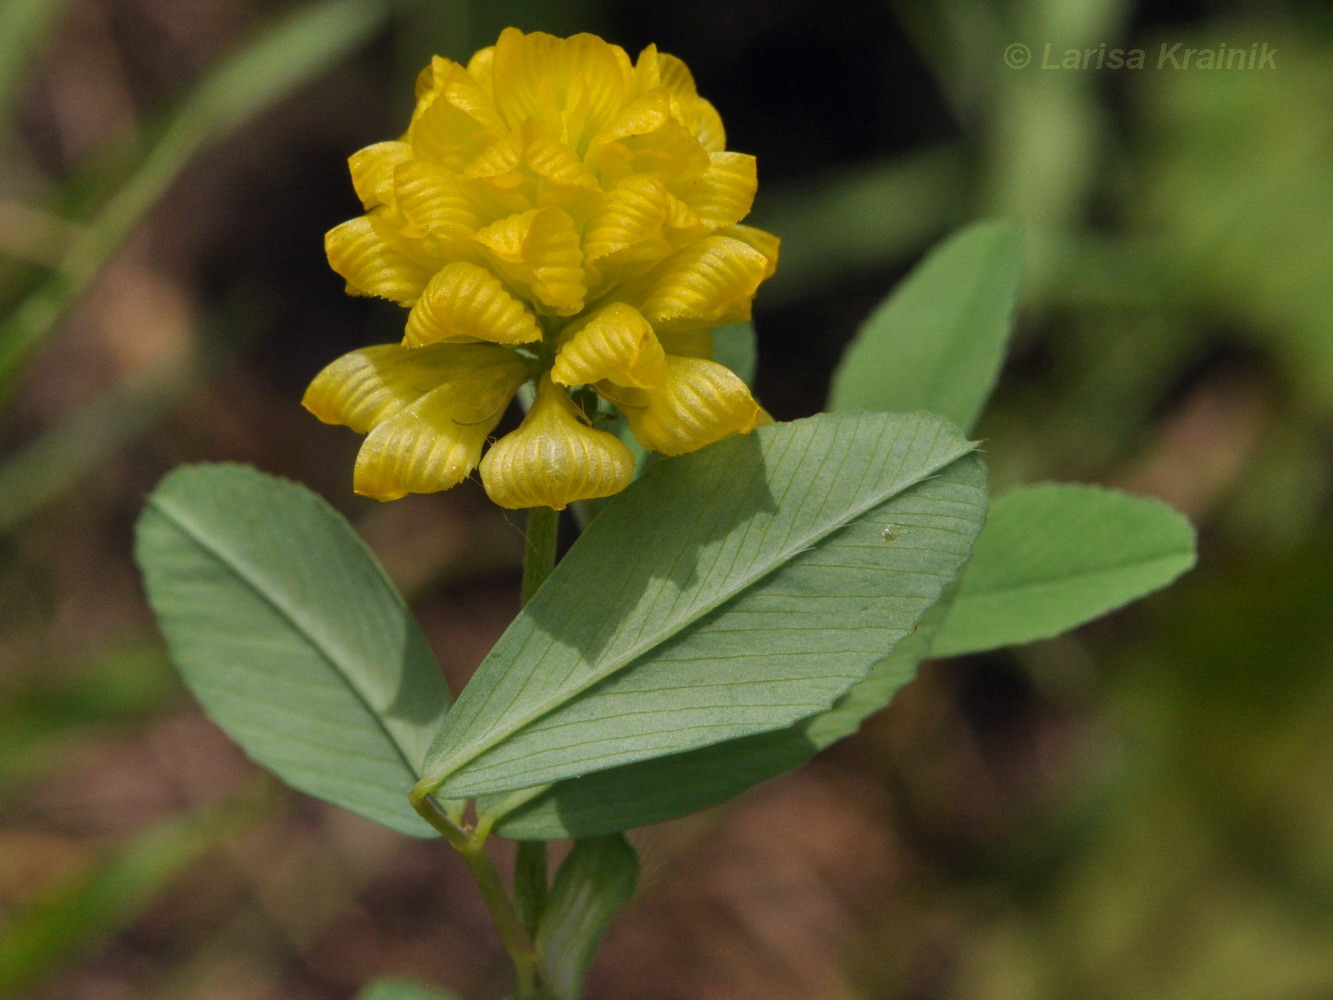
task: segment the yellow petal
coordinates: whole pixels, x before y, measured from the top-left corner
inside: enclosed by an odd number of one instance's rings
[[[449,60],[439,56],[434,56],[431,62],[417,74],[414,84],[414,98],[419,106],[422,102],[433,98],[437,90],[437,65],[442,72]]]
[[[341,224],[326,234],[325,247],[330,266],[346,280],[348,293],[383,297],[408,306],[417,299],[430,276],[426,268],[389,244],[375,228],[370,217],[362,216]]]
[[[710,102],[698,96],[696,85],[688,66],[677,57],[664,53],[658,53],[657,58],[658,71],[662,85],[667,87],[672,96],[673,112],[699,141],[706,151],[715,152],[724,150],[726,143],[725,134],[720,117]]]
[[[368,210],[378,205],[392,204],[394,197],[394,170],[399,164],[411,159],[411,146],[404,142],[391,141],[374,144],[360,150],[348,159],[354,188],[364,208]]]
[[[506,508],[546,506],[559,510],[576,500],[608,496],[623,490],[632,480],[635,461],[629,449],[612,434],[590,428],[566,391],[543,377],[535,402],[519,428],[494,443],[481,463],[480,474],[491,500]]]
[[[698,97],[696,84],[692,74],[685,62],[675,56],[658,51],[656,55],[657,67],[661,84],[669,89],[673,97],[683,101],[692,101]]]
[[[654,327],[678,328],[700,326],[717,326],[749,320],[751,299],[768,269],[769,260],[761,253],[739,239],[714,235],[693,242],[667,259],[652,277],[652,285],[640,310]]]
[[[487,269],[466,261],[456,261],[447,265],[433,276],[409,315],[403,344],[413,348],[452,339],[473,338],[500,344],[514,345],[541,340],[541,331],[535,318],[522,303],[507,291],[501,281]]]
[[[526,125],[523,131],[525,142],[523,153],[523,163],[537,176],[551,183],[568,187],[576,187],[594,190],[598,188],[598,181],[582,160],[569,146],[548,134],[535,123]]]
[[[458,368],[449,380],[377,424],[371,431],[359,451],[354,472],[354,491],[381,500],[396,499],[410,492],[425,493],[446,489],[458,483],[476,467],[487,436],[493,431],[518,386],[529,376],[526,364],[512,352],[485,345],[449,345],[441,350],[484,352],[489,360]],[[497,360],[497,353],[508,357]]]
[[[526,363],[514,352],[491,345],[434,345],[414,350],[398,344],[381,344],[349,352],[325,367],[310,383],[301,404],[325,423],[344,425],[363,434],[449,381],[464,378],[475,387],[484,385],[476,395],[485,414],[494,406],[484,386],[489,380],[503,384],[528,377]]]
[[[593,137],[589,145],[590,153],[606,143],[631,136],[648,134],[661,128],[670,118],[671,108],[670,93],[664,88],[659,86],[641,94],[618,111]]]
[[[709,101],[701,97],[695,103],[689,127],[704,149],[711,153],[725,151],[726,143],[725,129],[720,115]]]
[[[661,86],[662,82],[660,66],[660,55],[656,45],[651,43],[640,52],[634,66],[636,87],[640,94]]]
[[[521,162],[524,145],[523,134],[519,131],[514,131],[485,147],[462,171],[463,176],[470,179],[490,179],[501,178],[517,170]],[[512,183],[521,183],[522,178],[518,177]]]
[[[635,437],[647,448],[670,456],[690,452],[735,433],[748,433],[759,423],[761,411],[744,382],[723,365],[701,359],[667,356],[667,378],[660,387],[648,390],[627,389],[618,391],[613,387],[603,393],[623,411]]]
[[[585,260],[594,261],[641,242],[658,237],[669,213],[669,197],[663,185],[655,179],[641,174],[633,174],[620,181],[600,198],[600,204],[589,220],[584,239]]]
[[[675,191],[690,207],[699,220],[712,229],[730,226],[744,218],[750,211],[757,188],[756,162],[754,156],[732,152],[715,152],[710,154],[710,166],[703,176]]]
[[[395,203],[413,232],[429,236],[452,251],[449,256],[457,256],[471,239],[481,222],[480,210],[468,192],[466,183],[446,169],[422,159],[410,159],[396,166],[392,179]]]
[[[637,310],[623,303],[612,303],[596,311],[585,321],[571,328],[559,348],[551,375],[555,382],[565,385],[591,384],[606,379],[619,385],[648,388],[659,384],[666,375],[666,357],[653,329]]]
[[[657,129],[648,133],[628,136],[603,148],[612,152],[618,145],[629,151],[627,165],[632,172],[648,174],[669,181],[674,179],[702,177],[710,167],[709,153],[702,148],[698,140],[684,125],[671,118]]]
[[[506,126],[495,105],[491,93],[476,80],[468,69],[446,60],[448,67],[439,83],[438,90],[439,97],[474,120],[484,125],[495,134],[503,134]]]
[[[536,208],[505,217],[480,230],[475,237],[476,242],[482,245],[496,260],[514,264],[520,264],[524,258],[524,245],[538,211]]]
[[[746,225],[732,225],[718,231],[716,235],[730,237],[741,240],[765,256],[768,262],[762,280],[767,280],[775,271],[779,260],[780,239],[773,234],[758,228]]]
[[[483,148],[497,140],[504,133],[504,127],[489,97],[468,74],[464,68],[447,60],[434,63],[434,83],[419,101],[408,130],[408,139],[416,156],[456,169],[471,161]]]
[[[475,238],[491,255],[507,279],[527,285],[536,299],[560,315],[573,315],[583,308],[587,291],[578,230],[572,217],[563,209],[551,207],[517,214],[506,218],[478,232]]]
[[[575,152],[562,142],[555,139],[535,121],[529,120],[522,127],[483,150],[463,171],[465,177],[486,180],[493,186],[508,189],[523,183],[531,176],[562,187],[597,190],[597,179]],[[542,193],[539,188],[536,193],[540,199]],[[526,173],[520,172],[520,168],[526,168]]]
[[[674,195],[668,193],[668,201],[669,209],[667,223],[671,228],[679,230],[693,230],[701,226],[701,219],[687,203]],[[706,226],[699,232],[694,234],[694,238],[704,235],[713,227]]]
[[[432,405],[425,401],[379,425],[366,439],[359,450],[354,469],[353,488],[356,493],[384,501],[398,499],[409,493],[437,492],[457,485],[477,466],[486,439],[498,421],[472,425],[461,425],[447,418],[442,405]]]
[[[588,108],[581,116],[587,129],[597,130],[632,94],[634,71],[624,50],[590,34],[578,34],[564,40],[541,32],[526,34],[511,27],[502,32],[493,56],[492,75],[496,107],[512,129],[535,117],[556,135],[561,131],[553,127],[552,115],[583,102]]]
[[[493,66],[495,46],[489,46],[477,51],[469,60],[466,67],[469,74],[487,92],[493,94]]]

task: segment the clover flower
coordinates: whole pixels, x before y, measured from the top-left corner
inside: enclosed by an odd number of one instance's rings
[[[415,112],[403,138],[366,147],[350,158],[352,181],[366,213],[331,230],[325,239],[329,260],[352,294],[384,297],[409,308],[403,341],[354,351],[328,365],[311,383],[303,402],[319,419],[367,434],[355,464],[355,491],[384,500],[452,487],[478,467],[488,495],[503,507],[564,506],[575,500],[611,495],[629,485],[635,460],[620,438],[592,426],[604,402],[622,415],[642,446],[669,455],[684,454],[734,433],[746,433],[767,418],[739,377],[711,359],[714,327],[748,320],[753,295],[776,265],[778,239],[742,223],[757,189],[754,157],[726,150],[722,122],[681,61],[648,46],[633,64],[622,49],[587,33],[566,39],[509,29],[463,66],[437,56],[417,79]],[[529,379],[536,382],[535,399],[520,427],[481,452],[516,391]]]

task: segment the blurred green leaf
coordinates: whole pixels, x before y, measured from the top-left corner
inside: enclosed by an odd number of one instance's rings
[[[987,522],[961,580],[957,598],[932,647],[932,656],[949,656],[982,651],[1054,636],[1167,585],[1195,563],[1195,534],[1188,520],[1158,501],[1088,485],[1042,484],[1021,488],[993,502]]]
[[[693,454],[657,463],[598,517],[538,593],[479,668],[433,744],[425,766],[430,781],[454,797],[523,788],[786,726],[825,709],[912,629],[966,560],[984,511],[983,470],[957,429],[933,415],[825,414],[720,442]]]
[[[714,360],[730,369],[752,388],[757,364],[757,338],[753,324],[748,322],[719,328],[714,331]]]
[[[997,379],[1016,308],[1022,264],[1021,238],[1008,224],[989,222],[975,225],[955,235],[931,253],[866,321],[833,376],[829,409],[909,412],[920,409],[944,415],[966,431],[974,425]]]
[[[622,833],[577,841],[558,872],[542,919],[535,938],[535,945],[543,960],[545,984],[559,1000],[579,1000],[587,971],[610,920],[633,897],[638,875],[638,860],[634,850]]]
[[[0,323],[0,384],[10,380],[27,354],[54,328],[114,252],[195,155],[324,70],[365,41],[383,24],[392,7],[390,0],[335,0],[302,8],[282,18],[212,71],[192,92],[171,117],[128,181],[120,188],[71,249],[59,268]]]
[[[382,979],[368,984],[358,995],[357,1000],[455,1000],[457,994],[411,981],[395,979]]]
[[[449,704],[448,692],[424,636],[374,558],[341,516],[307,489],[240,465],[183,467],[169,475],[153,493],[139,522],[136,557],[145,575],[149,597],[178,668],[206,711],[255,759],[295,787],[408,834],[435,835],[411,808],[406,795],[418,778],[420,761]]]
[[[1132,204],[1138,229],[1163,242],[1156,284],[1190,298],[1192,307],[1235,336],[1242,336],[1273,352],[1310,407],[1333,411],[1333,156],[1333,121],[1325,111],[1333,102],[1333,47],[1327,35],[1258,23],[1235,22],[1210,27],[1206,33],[1170,39],[1186,46],[1215,47],[1219,38],[1252,38],[1273,50],[1274,67],[1242,72],[1170,72],[1147,74],[1137,81],[1136,116],[1143,120],[1141,181]]]
[[[166,822],[138,834],[83,870],[68,876],[33,903],[14,911],[0,931],[0,996],[15,995],[31,988],[69,957],[95,946],[130,925],[187,869],[212,847],[226,840],[264,813],[267,803],[263,796],[252,796]]]
[[[24,85],[25,72],[38,57],[61,16],[69,4],[69,0],[6,0],[0,7],[0,138],[11,129],[15,110]]]
[[[56,764],[67,750],[112,728],[136,723],[162,706],[167,697],[180,691],[160,642],[154,637],[136,636],[125,641],[103,643],[88,661],[69,671],[43,672],[22,680],[11,677],[7,686],[4,711],[0,713],[0,772],[0,802],[12,790]]]

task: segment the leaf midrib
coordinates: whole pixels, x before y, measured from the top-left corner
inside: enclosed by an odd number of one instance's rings
[[[702,605],[671,627],[665,625],[648,639],[642,641],[610,668],[570,689],[560,689],[558,695],[541,703],[519,723],[499,731],[494,738],[483,741],[464,759],[443,769],[441,773],[427,775],[437,791],[454,775],[503,741],[512,737],[585,691],[611,678],[715,609],[738,597],[820,540],[852,523],[876,507],[889,501],[930,478],[975,450],[973,445],[962,439],[957,449],[946,452],[947,457],[937,463],[924,467],[919,475],[890,492],[879,495],[863,505],[850,509],[844,518],[807,536],[797,544],[788,543],[783,555],[761,570],[751,574],[745,583],[728,591],[714,602]],[[940,423],[934,426],[936,440],[948,424]],[[924,426],[919,422],[914,429],[913,445]]]
[[[353,681],[327,644],[293,611],[261,587],[263,575],[252,569],[247,573],[246,561],[228,550],[195,523],[161,497],[153,495],[148,504],[202,550],[213,557],[251,592],[257,596],[291,626],[343,681],[383,734],[409,773],[415,777],[420,778],[420,769],[411,763],[405,750],[365,695]]]

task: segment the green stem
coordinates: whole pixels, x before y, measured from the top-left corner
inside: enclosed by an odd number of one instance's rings
[[[484,824],[476,829],[468,829],[454,822],[431,796],[429,789],[418,783],[410,793],[410,800],[417,812],[459,852],[478,886],[495,923],[503,945],[515,968],[516,982],[516,1000],[536,1000],[540,997],[538,977],[538,957],[528,930],[500,880],[498,873],[484,846],[490,832],[490,825]]]
[[[518,912],[512,904],[495,867],[484,848],[484,838],[472,838],[467,848],[460,851],[490,910],[505,948],[515,968],[516,982],[516,1000],[536,1000],[540,995],[538,983],[538,957],[529,935]]]
[[[527,533],[523,569],[521,604],[525,606],[553,570],[555,561],[559,513],[550,507],[535,507],[528,510]]]

